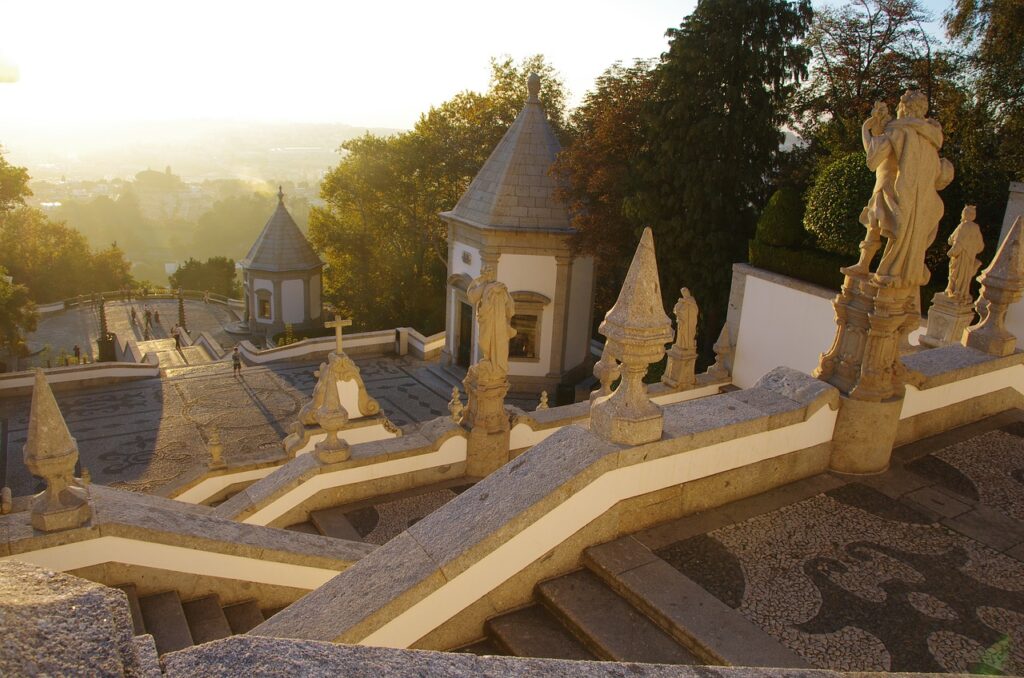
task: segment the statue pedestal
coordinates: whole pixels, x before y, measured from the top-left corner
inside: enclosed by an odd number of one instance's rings
[[[467,476],[484,477],[509,461],[509,418],[504,408],[504,399],[509,389],[509,383],[503,375],[496,378],[481,374],[480,364],[471,366],[463,383],[468,397],[468,403],[463,413],[462,424],[469,429],[467,456]]]
[[[891,287],[880,285],[867,274],[847,274],[841,291],[833,301],[836,316],[837,330],[833,345],[822,357],[814,375],[835,386],[852,399],[879,402],[902,396],[909,372],[899,359],[899,348],[904,335],[920,322],[914,297],[918,292],[916,287]]]
[[[883,473],[888,469],[893,448],[896,438],[903,401],[902,397],[876,402],[855,399],[845,396],[840,396],[840,406],[834,431],[829,467],[832,471],[845,474],[863,475]]]
[[[974,319],[975,313],[970,299],[960,300],[947,296],[944,291],[933,295],[932,304],[928,313],[927,332],[919,338],[920,344],[933,348],[960,343],[964,332]]]
[[[697,355],[696,350],[686,350],[676,345],[669,349],[667,366],[661,381],[670,388],[681,389],[691,386],[696,383],[695,366]]]
[[[647,363],[640,362],[622,365],[623,376],[619,386],[609,398],[591,406],[591,430],[603,437],[619,444],[638,445],[659,440],[663,431],[663,413],[660,407],[648,399],[645,386],[642,379],[647,367]]]
[[[91,516],[91,509],[88,499],[88,492],[83,488],[71,486],[58,490],[49,489],[37,495],[32,504],[31,523],[36,530],[47,532],[76,528],[88,521]]]

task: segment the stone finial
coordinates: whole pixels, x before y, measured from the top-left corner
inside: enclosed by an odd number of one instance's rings
[[[676,320],[677,329],[675,342],[669,351],[666,369],[661,381],[671,388],[683,389],[692,385],[696,382],[694,367],[697,355],[696,344],[697,323],[699,310],[696,301],[686,287],[680,289],[680,297],[673,310]]]
[[[448,404],[448,408],[452,421],[456,423],[461,423],[464,407],[461,399],[461,395],[458,388],[453,386],[451,399]]]
[[[80,480],[83,487],[88,487],[92,482],[91,473],[88,468],[83,466],[81,472]]]
[[[715,354],[715,362],[708,370],[709,374],[716,378],[725,378],[730,376],[730,372],[733,349],[731,343],[731,339],[728,330],[728,325],[724,325],[716,342],[713,346]]]
[[[348,421],[349,416],[347,411],[341,404],[336,383],[328,383],[324,389],[323,402],[316,413],[320,425],[327,434],[325,439],[315,445],[315,451],[321,461],[326,464],[348,460],[351,454],[350,446],[346,441],[338,438],[338,432],[343,429]],[[342,359],[335,354],[329,354],[330,366],[334,372],[336,362]]]
[[[221,469],[227,467],[223,459],[223,447],[219,431],[215,426],[211,431],[207,447],[210,454],[209,469]]]
[[[4,486],[0,491],[0,513],[5,515],[11,512],[13,504],[13,499],[12,492],[10,487]]]
[[[1024,228],[1024,216],[1018,216],[991,262],[978,279],[981,284],[979,299],[976,305],[981,321],[967,329],[962,340],[963,345],[997,356],[1010,355],[1015,349],[1016,337],[1005,328],[1005,316],[1010,305],[1019,300],[1024,292],[1024,244],[1021,232]]]
[[[280,184],[279,186],[279,190],[277,195],[280,204],[283,204],[283,196],[284,198],[283,188]]]
[[[598,330],[607,338],[607,346],[613,356],[621,363],[622,381],[610,398],[592,406],[591,429],[616,443],[636,445],[661,439],[663,420],[661,408],[649,400],[643,379],[650,363],[658,361],[665,354],[665,344],[673,338],[672,325],[663,308],[652,232],[650,228],[645,228],[616,302],[606,315]]]
[[[23,448],[25,465],[32,474],[42,478],[46,483],[46,489],[35,498],[32,505],[32,526],[39,530],[52,531],[73,528],[84,524],[91,515],[87,492],[75,484],[73,473],[78,457],[77,443],[70,433],[42,370],[37,368],[32,398],[27,439]]]
[[[549,409],[549,405],[548,400],[549,396],[546,390],[541,392],[538,405],[536,410],[544,410]]]
[[[539,75],[535,73],[530,73],[527,79],[528,103],[539,103],[539,96],[541,84],[541,79]]]
[[[621,376],[621,370],[619,364],[611,354],[607,342],[603,348],[601,358],[595,365],[593,371],[594,376],[599,380],[599,388],[591,393],[590,400],[593,401],[598,398],[610,395],[612,392],[611,386],[615,380]]]

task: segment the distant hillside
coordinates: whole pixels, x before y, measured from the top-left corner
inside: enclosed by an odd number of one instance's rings
[[[324,171],[338,162],[337,149],[342,142],[367,132],[389,134],[400,130],[358,127],[342,124],[200,121],[117,123],[86,123],[57,127],[41,123],[16,122],[4,125],[0,142],[8,151],[8,160],[14,164],[27,167],[35,180],[83,180],[130,178],[142,168],[162,170],[168,165],[187,182],[227,178],[258,179],[272,178],[291,181],[318,181]]]

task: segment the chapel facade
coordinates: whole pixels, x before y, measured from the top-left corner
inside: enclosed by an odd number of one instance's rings
[[[312,329],[321,325],[322,262],[285,207],[283,190],[279,189],[277,206],[245,258],[240,262],[243,270],[243,290],[245,298],[245,321],[254,336],[269,336],[283,331],[289,323],[295,330]]]
[[[446,293],[446,343],[442,358],[444,364],[465,368],[479,360],[475,311],[466,294],[470,284],[487,267],[493,267],[498,282],[505,283],[516,305],[512,325],[517,334],[510,339],[508,376],[513,392],[553,391],[559,384],[576,382],[588,373],[591,363],[589,353],[594,287],[594,258],[573,255],[569,242],[574,232],[567,208],[555,198],[556,181],[549,173],[560,147],[539,100],[540,78],[531,73],[525,106],[453,209],[440,215],[448,227],[448,275]]]

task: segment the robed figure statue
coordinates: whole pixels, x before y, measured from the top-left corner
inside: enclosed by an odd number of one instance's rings
[[[477,369],[481,377],[489,379],[506,377],[508,373],[509,351],[509,340],[517,333],[511,326],[511,321],[514,314],[514,302],[506,286],[496,280],[496,274],[493,266],[485,265],[482,269],[480,276],[471,283],[467,290],[467,297],[475,307],[478,326],[478,342],[481,354]]]

